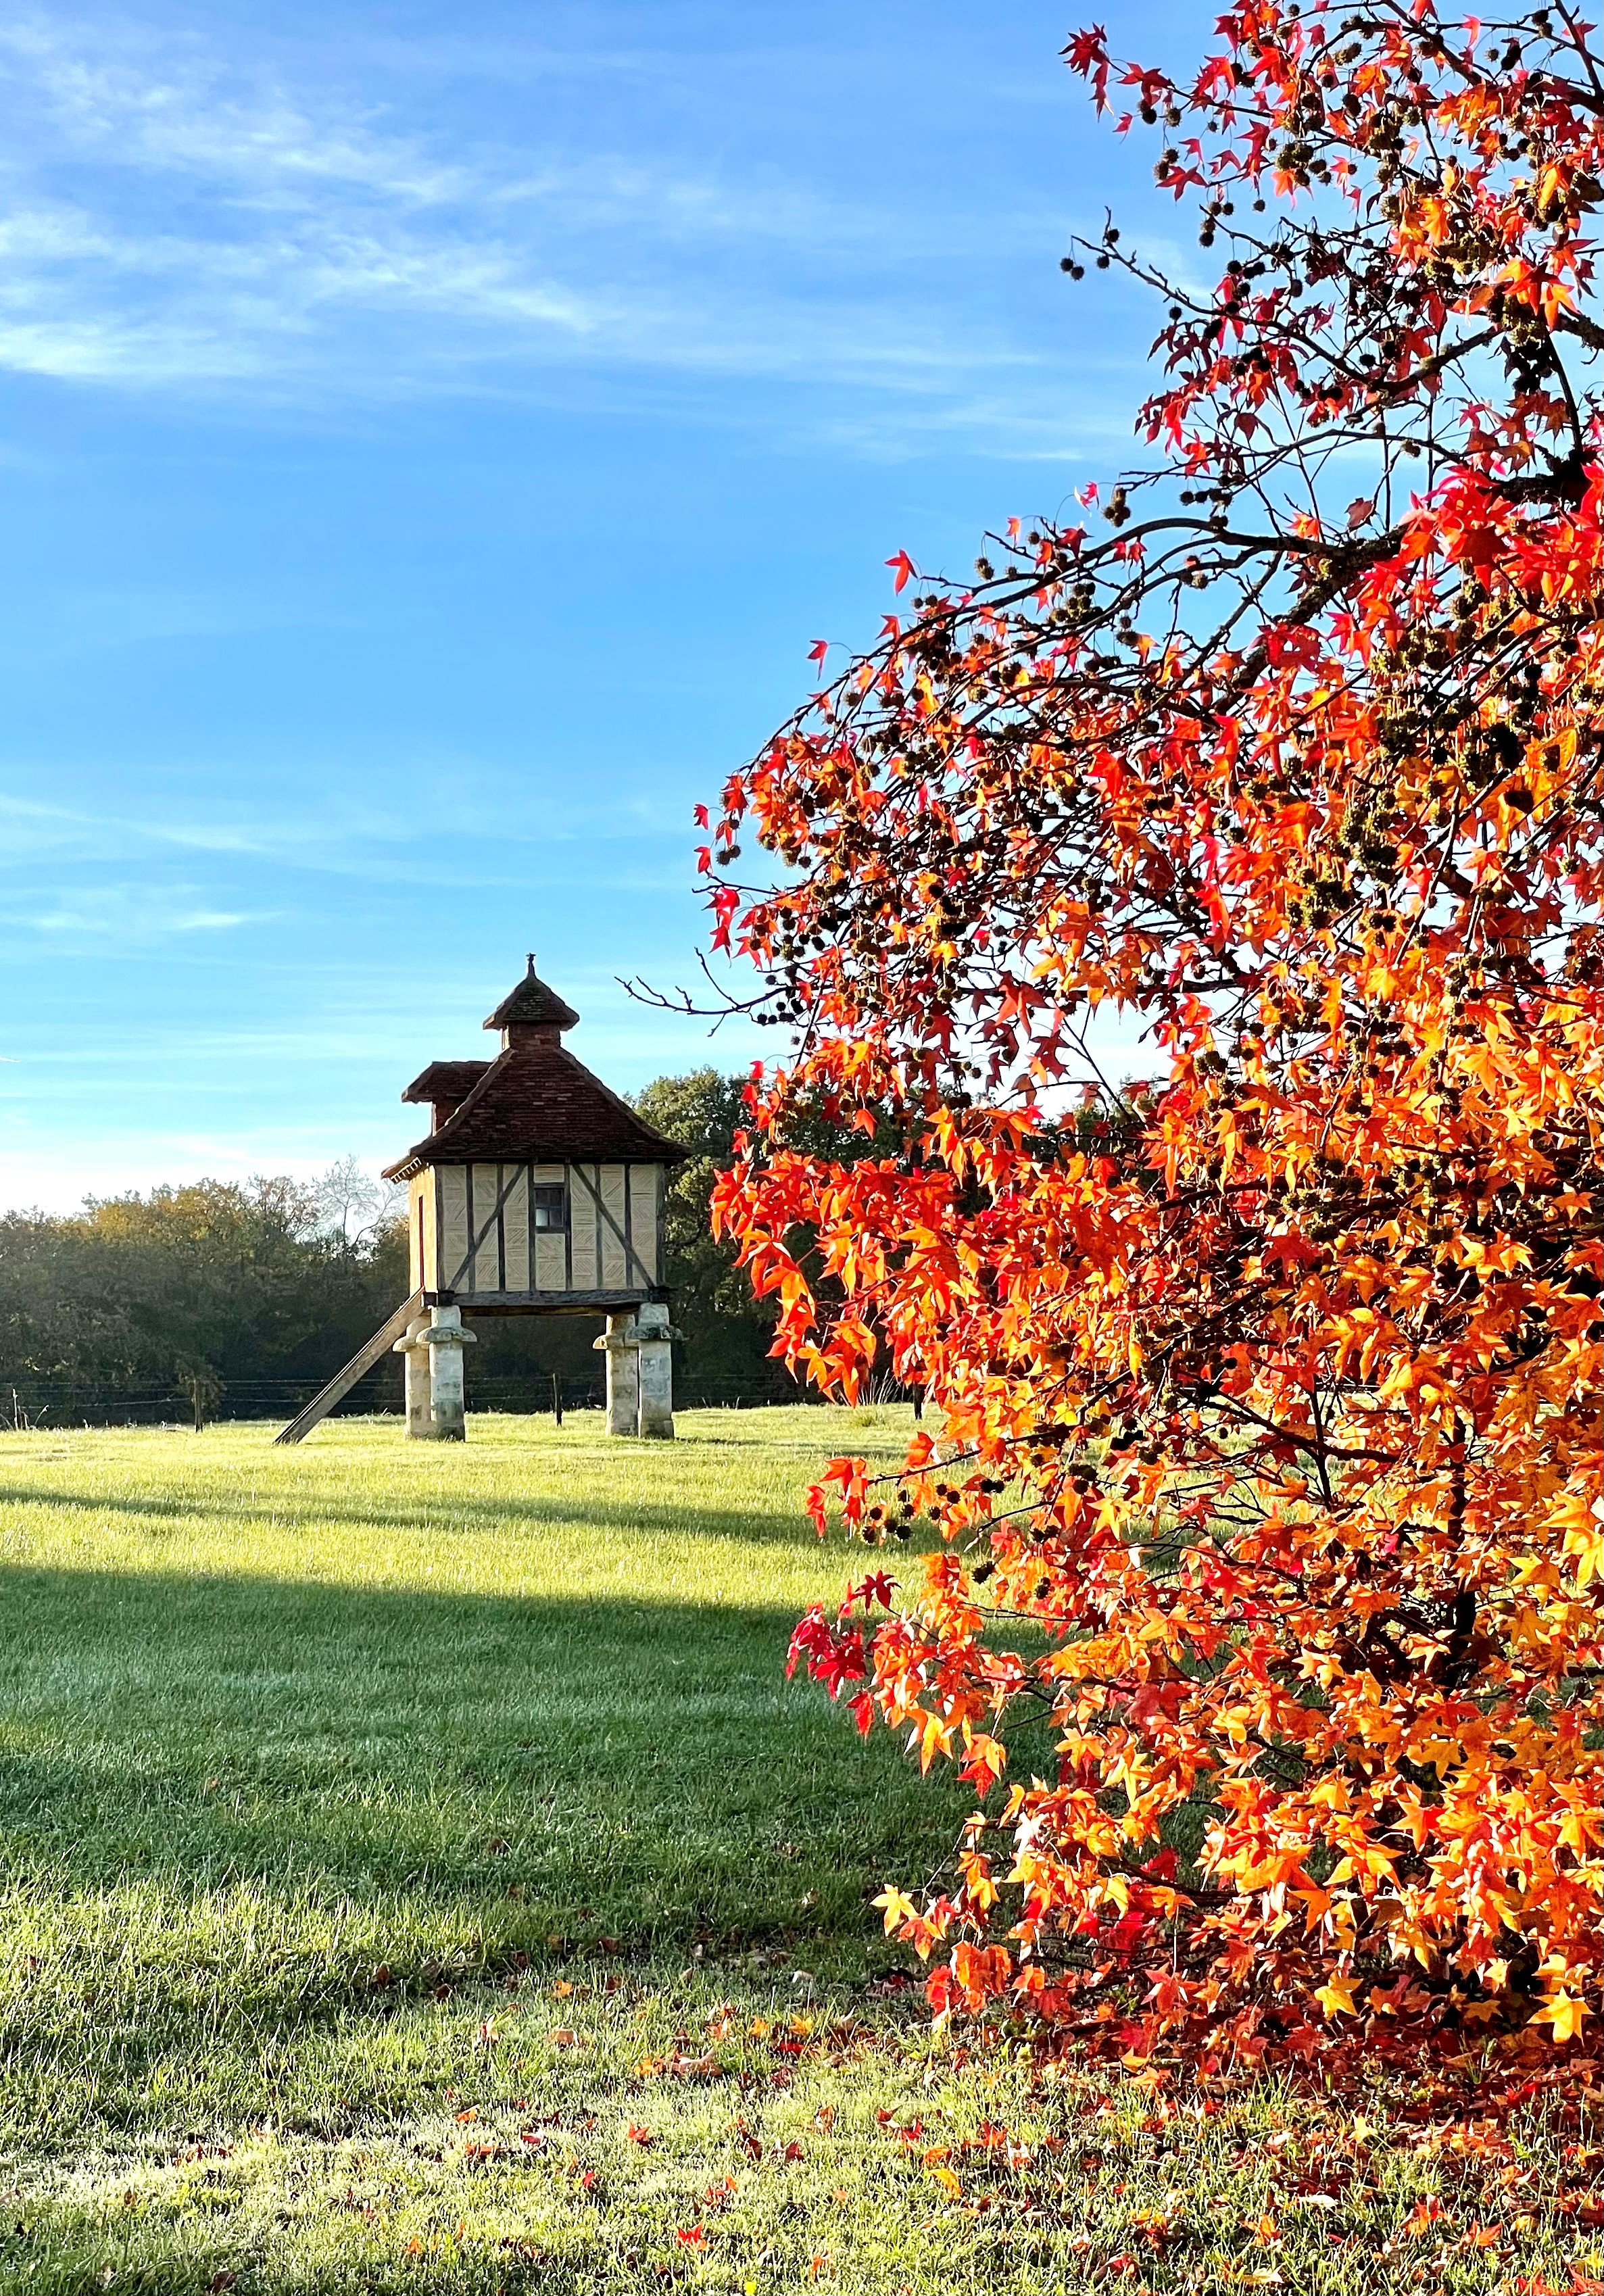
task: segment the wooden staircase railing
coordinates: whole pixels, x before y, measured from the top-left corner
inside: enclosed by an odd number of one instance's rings
[[[411,1295],[337,1374],[312,1399],[275,1438],[276,1444],[298,1443],[341,1401],[356,1382],[381,1358],[404,1333],[408,1324],[423,1310],[424,1294],[421,1289]]]

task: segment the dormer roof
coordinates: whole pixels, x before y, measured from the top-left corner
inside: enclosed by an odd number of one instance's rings
[[[464,1102],[493,1063],[483,1059],[432,1062],[406,1087],[400,1096],[402,1102],[437,1104]]]

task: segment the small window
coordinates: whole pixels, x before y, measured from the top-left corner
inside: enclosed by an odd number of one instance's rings
[[[538,1232],[565,1232],[568,1226],[567,1192],[563,1184],[534,1184],[531,1190],[531,1226]]]

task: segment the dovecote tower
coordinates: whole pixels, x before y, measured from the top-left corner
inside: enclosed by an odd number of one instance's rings
[[[432,1129],[385,1172],[408,1186],[411,1294],[395,1316],[278,1439],[298,1441],[390,1347],[405,1356],[409,1436],[458,1440],[465,1432],[464,1350],[474,1341],[465,1315],[604,1313],[610,1433],[672,1436],[670,1333],[663,1276],[663,1201],[669,1172],[688,1152],[659,1135],[570,1053],[562,1041],[580,1017],[537,973],[531,955],[526,974],[482,1024],[500,1036],[500,1049],[491,1059],[434,1061],[404,1089],[402,1101],[429,1106]]]

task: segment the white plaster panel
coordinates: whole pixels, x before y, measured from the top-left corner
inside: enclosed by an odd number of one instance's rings
[[[596,1167],[576,1167],[569,1179],[569,1200],[572,1231],[572,1282],[574,1290],[591,1290],[598,1287],[596,1216],[587,1179],[594,1187]]]
[[[631,1282],[631,1272],[628,1267],[622,1238],[625,1227],[625,1197],[627,1168],[620,1165],[601,1166],[601,1198],[607,1218],[604,1220],[602,1235],[603,1283],[607,1288],[622,1288]]]
[[[477,1162],[473,1168],[473,1230],[481,1239],[477,1245],[466,1288],[479,1292],[499,1289],[499,1252],[495,1211],[504,1174],[501,1166]]]
[[[636,1280],[654,1283],[658,1280],[657,1211],[657,1167],[651,1165],[637,1165],[627,1168],[631,1221],[630,1236],[636,1264]]]
[[[465,1274],[458,1275],[467,1250],[466,1202],[466,1177],[464,1166],[444,1165],[435,1168],[438,1191],[438,1215],[440,1237],[440,1288],[460,1289],[467,1281]]]
[[[505,1177],[510,1185],[502,1217],[506,1267],[506,1289],[518,1292],[531,1288],[531,1238],[529,1220],[529,1167],[519,1167],[515,1173],[510,1168]]]
[[[423,1288],[428,1281],[426,1251],[427,1216],[424,1209],[429,1177],[427,1169],[413,1176],[408,1189],[407,1210],[409,1292]]]

